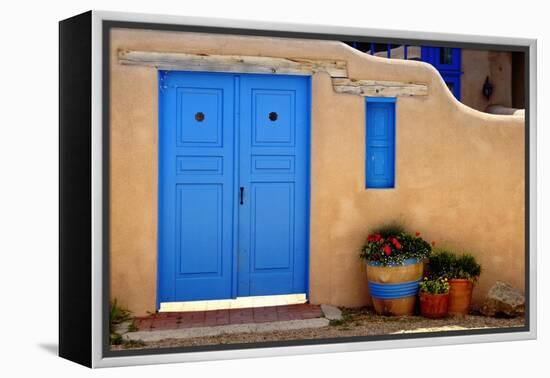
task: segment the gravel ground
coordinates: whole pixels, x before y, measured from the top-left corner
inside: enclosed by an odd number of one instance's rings
[[[167,339],[156,342],[146,343],[137,343],[122,345],[113,345],[111,350],[162,348],[171,347],[247,343],[274,341],[363,336],[407,333],[448,331],[487,328],[503,328],[520,327],[524,325],[524,318],[494,318],[476,315],[471,315],[461,318],[450,318],[438,320],[433,320],[418,316],[398,317],[391,317],[379,316],[366,309],[343,309],[343,321],[332,321],[330,326],[321,328],[258,333],[246,333],[187,339]]]

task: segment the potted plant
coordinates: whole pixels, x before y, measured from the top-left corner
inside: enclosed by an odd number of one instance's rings
[[[449,283],[447,278],[440,277],[438,278],[432,279],[425,277],[423,281],[419,285],[419,289],[420,309],[422,316],[433,319],[438,319],[446,317],[448,314],[449,298]]]
[[[391,224],[377,229],[367,236],[367,240],[361,251],[360,256],[366,263],[369,289],[375,310],[378,314],[391,315],[412,315],[414,311],[419,282],[422,280],[424,259],[431,253],[431,245],[423,240],[418,232],[414,235],[408,233],[401,225]]]
[[[466,315],[470,309],[472,294],[474,285],[481,274],[481,267],[477,262],[472,254],[466,253],[459,255],[447,250],[439,250],[430,257],[429,264],[429,273],[430,277],[442,277],[447,278],[450,286],[449,293],[449,314],[461,316]]]

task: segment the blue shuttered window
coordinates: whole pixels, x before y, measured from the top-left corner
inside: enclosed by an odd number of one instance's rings
[[[382,98],[366,97],[366,188],[394,188],[395,182],[395,98]]]

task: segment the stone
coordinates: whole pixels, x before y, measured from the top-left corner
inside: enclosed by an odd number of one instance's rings
[[[333,306],[326,304],[321,304],[321,309],[325,317],[329,320],[341,320],[342,318],[342,313],[340,309],[334,306]]]
[[[480,309],[481,313],[487,316],[492,316],[503,315],[511,317],[515,317],[524,315],[525,309],[525,298],[523,293],[518,289],[505,282],[497,281],[490,289],[482,306]]]

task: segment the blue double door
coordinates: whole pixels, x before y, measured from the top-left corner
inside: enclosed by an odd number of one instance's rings
[[[308,248],[309,150],[309,78],[298,76],[248,75],[159,71],[159,226],[158,239],[159,257],[157,306],[162,302],[224,299],[244,296],[307,293]]]

